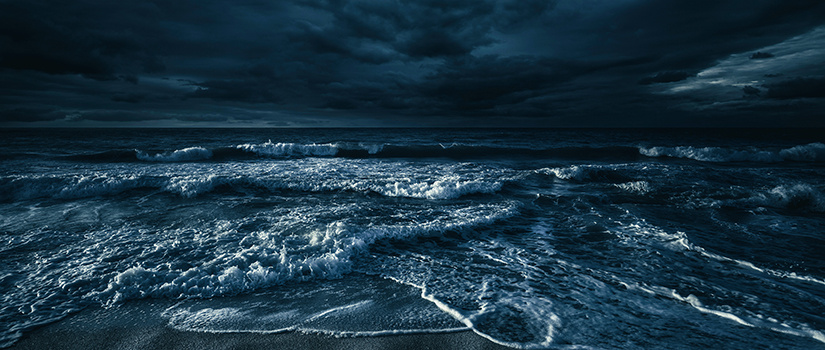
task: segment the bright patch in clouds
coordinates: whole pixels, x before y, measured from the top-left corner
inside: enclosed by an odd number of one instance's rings
[[[708,97],[717,100],[742,98],[742,89],[748,86],[759,89],[764,88],[768,84],[784,80],[808,76],[812,73],[825,74],[825,48],[822,44],[825,40],[825,28],[821,27],[807,33],[790,39],[778,44],[770,46],[751,52],[746,52],[732,55],[717,64],[698,73],[695,77],[691,77],[682,81],[661,86],[659,93],[672,94],[689,94]],[[767,53],[774,56],[765,58],[752,58],[756,52]]]

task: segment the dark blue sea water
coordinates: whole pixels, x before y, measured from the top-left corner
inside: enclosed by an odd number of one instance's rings
[[[89,307],[117,308],[139,299],[175,300],[160,316],[176,329],[210,332],[318,332],[346,336],[471,330],[495,342],[517,348],[655,348],[806,349],[825,348],[825,134],[823,130],[516,130],[383,129],[27,130],[0,130],[0,346],[8,346],[33,329]]]

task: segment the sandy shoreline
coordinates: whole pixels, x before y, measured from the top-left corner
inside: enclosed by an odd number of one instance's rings
[[[28,332],[10,349],[17,350],[76,349],[94,350],[99,349],[140,350],[208,349],[212,350],[233,349],[294,349],[299,350],[336,349],[510,349],[485,339],[471,331],[431,334],[414,334],[367,337],[337,337],[329,335],[295,332],[272,334],[246,333],[216,333],[185,331],[170,328],[158,313],[162,303],[149,301],[111,309],[94,308],[85,310],[54,323]]]
[[[22,339],[10,349],[30,349],[35,350],[58,349],[144,349],[148,350],[157,349],[279,349],[401,349],[510,349],[488,341],[470,331],[453,333],[401,335],[370,337],[338,338],[322,335],[296,333],[270,334],[235,333],[221,334],[179,331],[164,327],[123,330],[102,330],[98,332],[81,332],[55,331],[47,329],[36,330]]]

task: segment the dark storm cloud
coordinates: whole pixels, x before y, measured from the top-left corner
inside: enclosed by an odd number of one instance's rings
[[[764,59],[776,57],[772,54],[767,52],[755,52],[757,53],[753,53],[750,57],[750,59]]]
[[[76,1],[70,2],[28,1],[26,2],[4,2],[0,7],[0,33],[2,33],[0,66],[13,69],[32,70],[55,74],[81,74],[92,79],[103,80],[117,79],[113,74],[117,71],[133,70],[137,72],[160,72],[165,68],[159,57],[147,51],[142,44],[143,38],[123,27],[124,23],[114,21],[106,16],[107,12],[117,13],[122,11],[121,5],[109,2],[92,2]],[[140,11],[139,7],[130,10]]]
[[[680,81],[684,80],[693,75],[687,72],[661,72],[654,75],[656,76],[646,77],[640,80],[639,83],[643,85],[648,85],[656,83],[667,83]]]
[[[771,1],[767,0],[741,1],[700,0],[696,1],[648,1],[632,2],[604,24],[616,29],[603,28],[607,30],[605,48],[614,51],[635,50],[659,57],[662,65],[667,66],[667,70],[692,70],[706,67],[716,60],[732,53],[738,53],[781,41],[791,35],[797,35],[822,22],[825,5],[817,1]]]
[[[116,102],[137,103],[143,102],[147,99],[148,95],[140,93],[128,93],[124,94],[117,94],[111,97],[111,100]]]
[[[767,95],[768,98],[779,99],[809,98],[825,98],[825,77],[809,77],[807,78],[798,78],[775,83],[767,86],[768,90]]]
[[[745,95],[748,96],[756,96],[760,95],[761,91],[761,90],[752,86],[744,86],[742,90]]]
[[[571,68],[562,63],[549,60],[539,60],[521,57],[513,58],[499,58],[486,56],[478,59],[470,58],[441,67],[433,74],[427,77],[424,83],[417,87],[428,100],[437,101],[442,110],[478,110],[491,109],[497,106],[517,104],[542,93],[543,89],[570,78],[572,74]]]
[[[419,1],[337,1],[303,2],[307,5],[330,14],[334,20],[328,28],[305,27],[304,31],[310,40],[305,41],[315,46],[317,52],[345,53],[359,58],[358,47],[366,43],[375,44],[393,52],[410,58],[443,57],[466,55],[478,47],[490,44],[494,41],[491,35],[493,30],[507,30],[520,22],[540,16],[553,7],[554,1],[538,0],[510,0],[504,1],[482,0],[468,0],[446,1],[423,0]]]
[[[93,111],[87,111],[79,112],[67,115],[66,118],[74,122],[82,120],[99,121],[131,121],[156,120],[165,119],[166,117],[153,112],[149,112],[122,110],[95,110]]]
[[[58,116],[53,109],[48,108],[26,107],[21,108],[13,108],[0,110],[0,121],[11,122],[45,121],[51,121],[64,118],[66,116]]]
[[[502,115],[509,114],[508,109],[519,108],[521,113],[527,113],[522,108],[528,105],[542,110],[548,106],[540,101],[527,102],[540,96],[561,94],[565,88],[561,85],[594,72],[606,71],[612,68],[636,64],[637,60],[626,60],[602,62],[579,62],[529,56],[502,57],[494,56],[470,57],[460,59],[450,60],[420,81],[415,82],[410,88],[422,102],[434,107],[430,112],[437,114],[441,112]]]
[[[747,53],[757,63],[777,61],[788,52],[766,48],[825,25],[825,3],[818,1],[720,1],[494,0],[282,1],[140,1],[0,1],[0,120],[5,122],[90,121],[102,122],[175,120],[189,122],[256,121],[276,125],[342,125],[347,124],[393,125],[396,121],[430,123],[434,117],[506,125],[508,117],[543,126],[568,125],[570,120],[583,125],[625,125],[668,124],[659,117],[661,110],[673,111],[667,115],[685,119],[700,105],[704,114],[716,94],[664,95],[658,91],[680,84],[692,84],[697,74],[732,55]],[[795,72],[791,75],[813,78],[766,82],[761,96],[736,103],[815,97],[822,72]],[[735,95],[759,95],[739,86],[731,89]]]
[[[207,98],[215,100],[224,100],[257,103],[277,102],[282,99],[278,94],[282,87],[270,80],[266,79],[255,79],[253,80],[229,80],[207,81],[197,84],[199,88],[195,91],[189,94],[188,97],[195,98]]]

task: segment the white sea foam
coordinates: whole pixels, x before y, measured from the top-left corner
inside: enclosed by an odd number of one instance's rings
[[[385,145],[383,144],[359,144],[359,146],[367,150],[369,154],[374,155],[380,153],[383,149]]]
[[[759,197],[765,199],[767,204],[775,203],[785,207],[799,207],[808,209],[819,212],[825,211],[825,195],[819,190],[808,184],[797,184],[788,186],[782,185],[771,189],[766,197]]]
[[[500,182],[488,182],[475,180],[463,181],[456,178],[439,180],[431,182],[409,182],[409,181],[390,183],[382,186],[377,186],[370,189],[381,194],[392,197],[402,197],[436,199],[444,199],[457,198],[468,194],[477,193],[493,193],[499,191],[502,185]]]
[[[213,175],[171,176],[167,174],[153,174],[106,172],[100,172],[88,175],[79,175],[67,177],[61,177],[46,175],[38,175],[14,178],[9,181],[10,188],[9,195],[17,199],[50,198],[72,199],[112,195],[140,188],[153,188],[162,189],[188,197],[209,191],[214,187],[217,177]]]
[[[567,180],[583,180],[587,176],[587,172],[585,167],[577,166],[569,166],[571,167],[557,168],[543,168],[535,171],[538,173],[554,176],[560,179]]]
[[[682,296],[675,290],[659,286],[652,286],[640,283],[634,284],[623,284],[630,289],[634,289],[648,293],[652,295],[656,295],[672,299],[689,304],[695,309],[701,312],[714,315],[725,318],[745,326],[751,327],[755,327],[755,325],[738,316],[731,313],[705,307],[699,299],[695,295],[691,294],[687,296]]]
[[[685,232],[679,231],[672,233],[649,224],[644,220],[633,217],[628,211],[626,215],[631,218],[632,222],[626,225],[624,229],[633,233],[655,238],[670,248],[676,250],[695,252],[713,260],[731,262],[746,269],[778,277],[808,282],[825,285],[825,280],[802,274],[759,267],[752,263],[747,261],[731,258],[718,254],[709,251],[700,246],[693,244],[688,238]]]
[[[218,333],[276,333],[287,331],[328,334],[334,336],[372,336],[396,334],[435,333],[451,332],[468,329],[421,298],[419,290],[375,276],[354,273],[347,278],[295,284],[289,286],[268,288],[255,294],[215,299],[190,299],[179,302],[166,310],[163,315],[171,327],[179,330]]]
[[[751,161],[760,162],[777,162],[783,159],[776,153],[768,151],[752,150],[736,150],[717,147],[703,147],[679,146],[677,147],[653,147],[649,148],[641,147],[639,150],[641,154],[650,157],[659,157],[664,156],[678,158],[686,158],[700,161],[711,162]]]
[[[719,261],[731,262],[746,269],[761,273],[767,274],[776,277],[790,279],[825,285],[825,280],[820,279],[810,276],[791,272],[759,267],[753,263],[748,261],[730,258],[722,255],[711,252],[701,247],[690,242],[687,238],[687,236],[680,232],[681,237],[678,241],[681,246],[688,250],[696,252],[706,257]]]
[[[117,193],[143,186],[146,182],[138,176],[112,176],[108,174],[97,174],[93,175],[86,175],[74,177],[68,186],[63,187],[55,195],[56,198],[70,198],[87,197],[113,193]]]
[[[171,192],[178,193],[186,197],[193,197],[202,193],[208,192],[213,190],[215,186],[221,184],[220,178],[213,174],[197,174],[199,175],[176,176],[169,178],[166,182],[165,189]]]
[[[813,143],[805,145],[801,145],[779,151],[779,155],[786,159],[797,161],[806,161],[810,162],[815,161],[825,161],[825,144],[821,143]]]
[[[481,336],[499,344],[520,349],[547,348],[555,344],[561,332],[563,323],[553,299],[562,298],[558,296],[549,297],[536,287],[539,280],[546,278],[545,271],[536,266],[555,265],[556,259],[544,260],[544,255],[535,256],[533,250],[512,245],[506,240],[483,240],[461,245],[472,250],[472,262],[455,266],[451,259],[432,256],[406,256],[397,261],[397,265],[401,265],[399,273],[389,275],[395,281],[421,289],[421,297],[462,323]],[[409,271],[417,271],[416,262],[408,266],[410,259],[426,266],[423,276]],[[533,242],[532,235],[519,235]],[[540,247],[539,251],[546,252],[548,247]],[[460,272],[453,275],[454,268]]]
[[[170,327],[181,330],[206,332],[215,333],[236,333],[244,330],[238,329],[233,329],[234,326],[250,316],[250,312],[237,308],[227,307],[218,309],[206,308],[195,311],[180,309],[172,309],[165,312]],[[268,329],[266,333],[274,334],[293,330],[293,327],[278,329]]]
[[[825,212],[825,194],[820,190],[810,184],[800,183],[790,185],[780,185],[765,191],[755,191],[751,197],[740,199],[726,201],[725,204],[732,204],[736,205],[741,204],[762,206],[780,208],[784,208],[817,212]]]
[[[5,190],[3,195],[16,199],[28,199],[45,197],[67,199],[90,197],[118,193],[145,186],[152,186],[153,180],[133,174],[127,174],[121,175],[102,172],[93,174],[64,177],[49,175],[41,175],[19,176],[3,179]]]
[[[343,221],[336,221],[323,226],[308,229],[304,234],[286,235],[281,233],[304,225],[308,215],[318,215],[315,209],[307,208],[308,212],[286,213],[272,229],[260,232],[248,239],[240,240],[236,250],[209,252],[207,257],[201,257],[196,265],[186,269],[146,268],[138,266],[127,269],[115,276],[100,296],[115,301],[146,297],[173,297],[194,296],[206,298],[219,295],[228,295],[294,280],[338,279],[351,270],[353,257],[362,253],[377,240],[390,238],[401,239],[444,232],[489,223],[515,214],[517,210],[513,203],[505,205],[480,205],[456,208],[426,221],[407,224],[373,225],[362,227],[347,224]],[[226,222],[216,226],[202,239],[211,240],[225,236],[237,240],[239,222]],[[357,209],[340,208],[346,212]],[[157,249],[167,249],[161,246]]]
[[[338,153],[339,147],[333,144],[307,144],[285,143],[274,143],[270,141],[262,144],[246,144],[238,145],[237,148],[245,151],[252,152],[262,157],[283,158],[287,158],[313,156],[327,157],[334,156]]]
[[[589,182],[587,181],[614,183],[629,182],[630,179],[622,169],[623,165],[610,165],[606,166],[600,165],[574,165],[566,167],[544,168],[535,170],[536,173],[553,176],[562,180],[578,182]]]
[[[688,146],[666,147],[639,147],[640,154],[650,157],[663,157],[684,158],[707,162],[760,162],[773,163],[787,160],[794,161],[819,162],[825,160],[825,144],[819,143],[812,143],[805,145],[801,145],[777,151],[757,149],[753,148],[747,149],[736,149],[717,147],[698,147]]]
[[[435,293],[430,293],[426,286],[415,286],[421,290],[421,297],[431,302],[444,312],[463,323],[477,334],[495,343],[514,348],[523,349],[543,349],[552,345],[556,331],[561,325],[561,319],[552,310],[552,302],[542,298],[526,298],[521,296],[513,295],[482,305],[481,309],[473,311],[456,308],[440,300]],[[528,333],[520,336],[534,336],[533,341],[517,341],[507,340],[508,336],[498,332],[506,332],[513,326],[507,322],[513,318],[526,322],[525,329]]]
[[[623,283],[626,287],[669,298],[686,303],[698,311],[728,319],[741,325],[764,328],[783,333],[798,336],[809,337],[825,343],[825,335],[820,331],[816,330],[805,324],[798,324],[791,326],[786,323],[774,319],[766,320],[759,315],[743,309],[739,312],[731,311],[736,309],[729,306],[706,306],[694,295],[683,296],[674,289],[638,283],[631,285]],[[644,219],[633,218],[631,214],[626,212],[635,221],[625,227],[632,232],[655,238],[670,248],[675,250],[695,252],[703,256],[717,261],[730,262],[744,269],[777,277],[819,284],[825,284],[823,280],[813,277],[790,272],[781,271],[759,267],[752,263],[747,261],[729,258],[709,251],[690,242],[686,234],[680,231],[672,233],[646,223]]]
[[[615,184],[615,186],[625,191],[638,194],[645,194],[651,192],[651,188],[650,184],[646,181],[635,181],[631,182],[627,182],[623,183]]]
[[[162,153],[151,155],[143,151],[136,150],[136,154],[137,158],[144,161],[159,162],[181,162],[203,160],[210,159],[212,156],[212,152],[206,148],[200,147],[192,147],[178,150],[176,150],[170,153]]]
[[[468,330],[468,327],[458,327],[446,316],[403,296],[382,294],[389,302],[377,302],[370,299],[324,309],[320,304],[296,305],[291,297],[284,297],[279,300],[273,300],[271,304],[258,302],[254,307],[191,308],[176,305],[166,310],[163,314],[171,328],[183,331],[194,331],[220,334],[233,333],[275,334],[293,331],[315,334],[323,334],[339,337],[369,337],[391,335],[449,333]],[[331,305],[338,305],[337,299],[341,299],[341,295],[329,295]],[[398,305],[400,298],[411,303]],[[387,292],[371,290],[374,294]],[[285,304],[285,307],[279,307],[275,304]],[[329,291],[338,294],[344,291]],[[437,328],[426,328],[428,324]]]
[[[460,173],[449,168],[439,170],[445,174],[436,177],[422,175],[435,169],[426,168],[418,170],[402,169],[384,165],[364,167],[346,160],[323,159],[321,163],[315,163],[311,160],[299,160],[299,164],[272,163],[268,164],[164,164],[146,168],[131,169],[127,167],[95,172],[94,174],[63,177],[52,175],[35,175],[0,178],[0,186],[5,189],[3,196],[17,199],[46,198],[79,198],[111,195],[140,188],[158,189],[186,197],[194,197],[214,191],[218,187],[277,191],[286,190],[313,192],[347,191],[376,193],[389,197],[401,197],[425,199],[452,199],[472,194],[494,193],[500,191],[505,182],[512,180],[512,176],[483,169],[473,173]],[[336,171],[328,171],[334,167]],[[328,161],[334,164],[322,163]]]
[[[758,327],[781,333],[802,337],[807,337],[825,343],[825,334],[821,331],[813,329],[808,324],[798,324],[791,326],[786,322],[756,314],[745,311],[748,315],[738,315],[727,310],[733,309],[729,306],[715,307],[709,307],[703,304],[696,295],[690,294],[683,297],[678,291],[669,288],[641,283],[625,284],[629,289],[636,289],[650,294],[668,298],[688,304],[695,309],[703,313],[709,314],[724,318],[742,325],[750,327]]]
[[[469,328],[463,327],[429,329],[425,328],[415,329],[392,329],[373,331],[347,331],[319,329],[303,327],[299,327],[294,330],[304,333],[328,335],[336,337],[373,337],[395,335],[431,334],[450,333],[460,332],[469,330]]]

